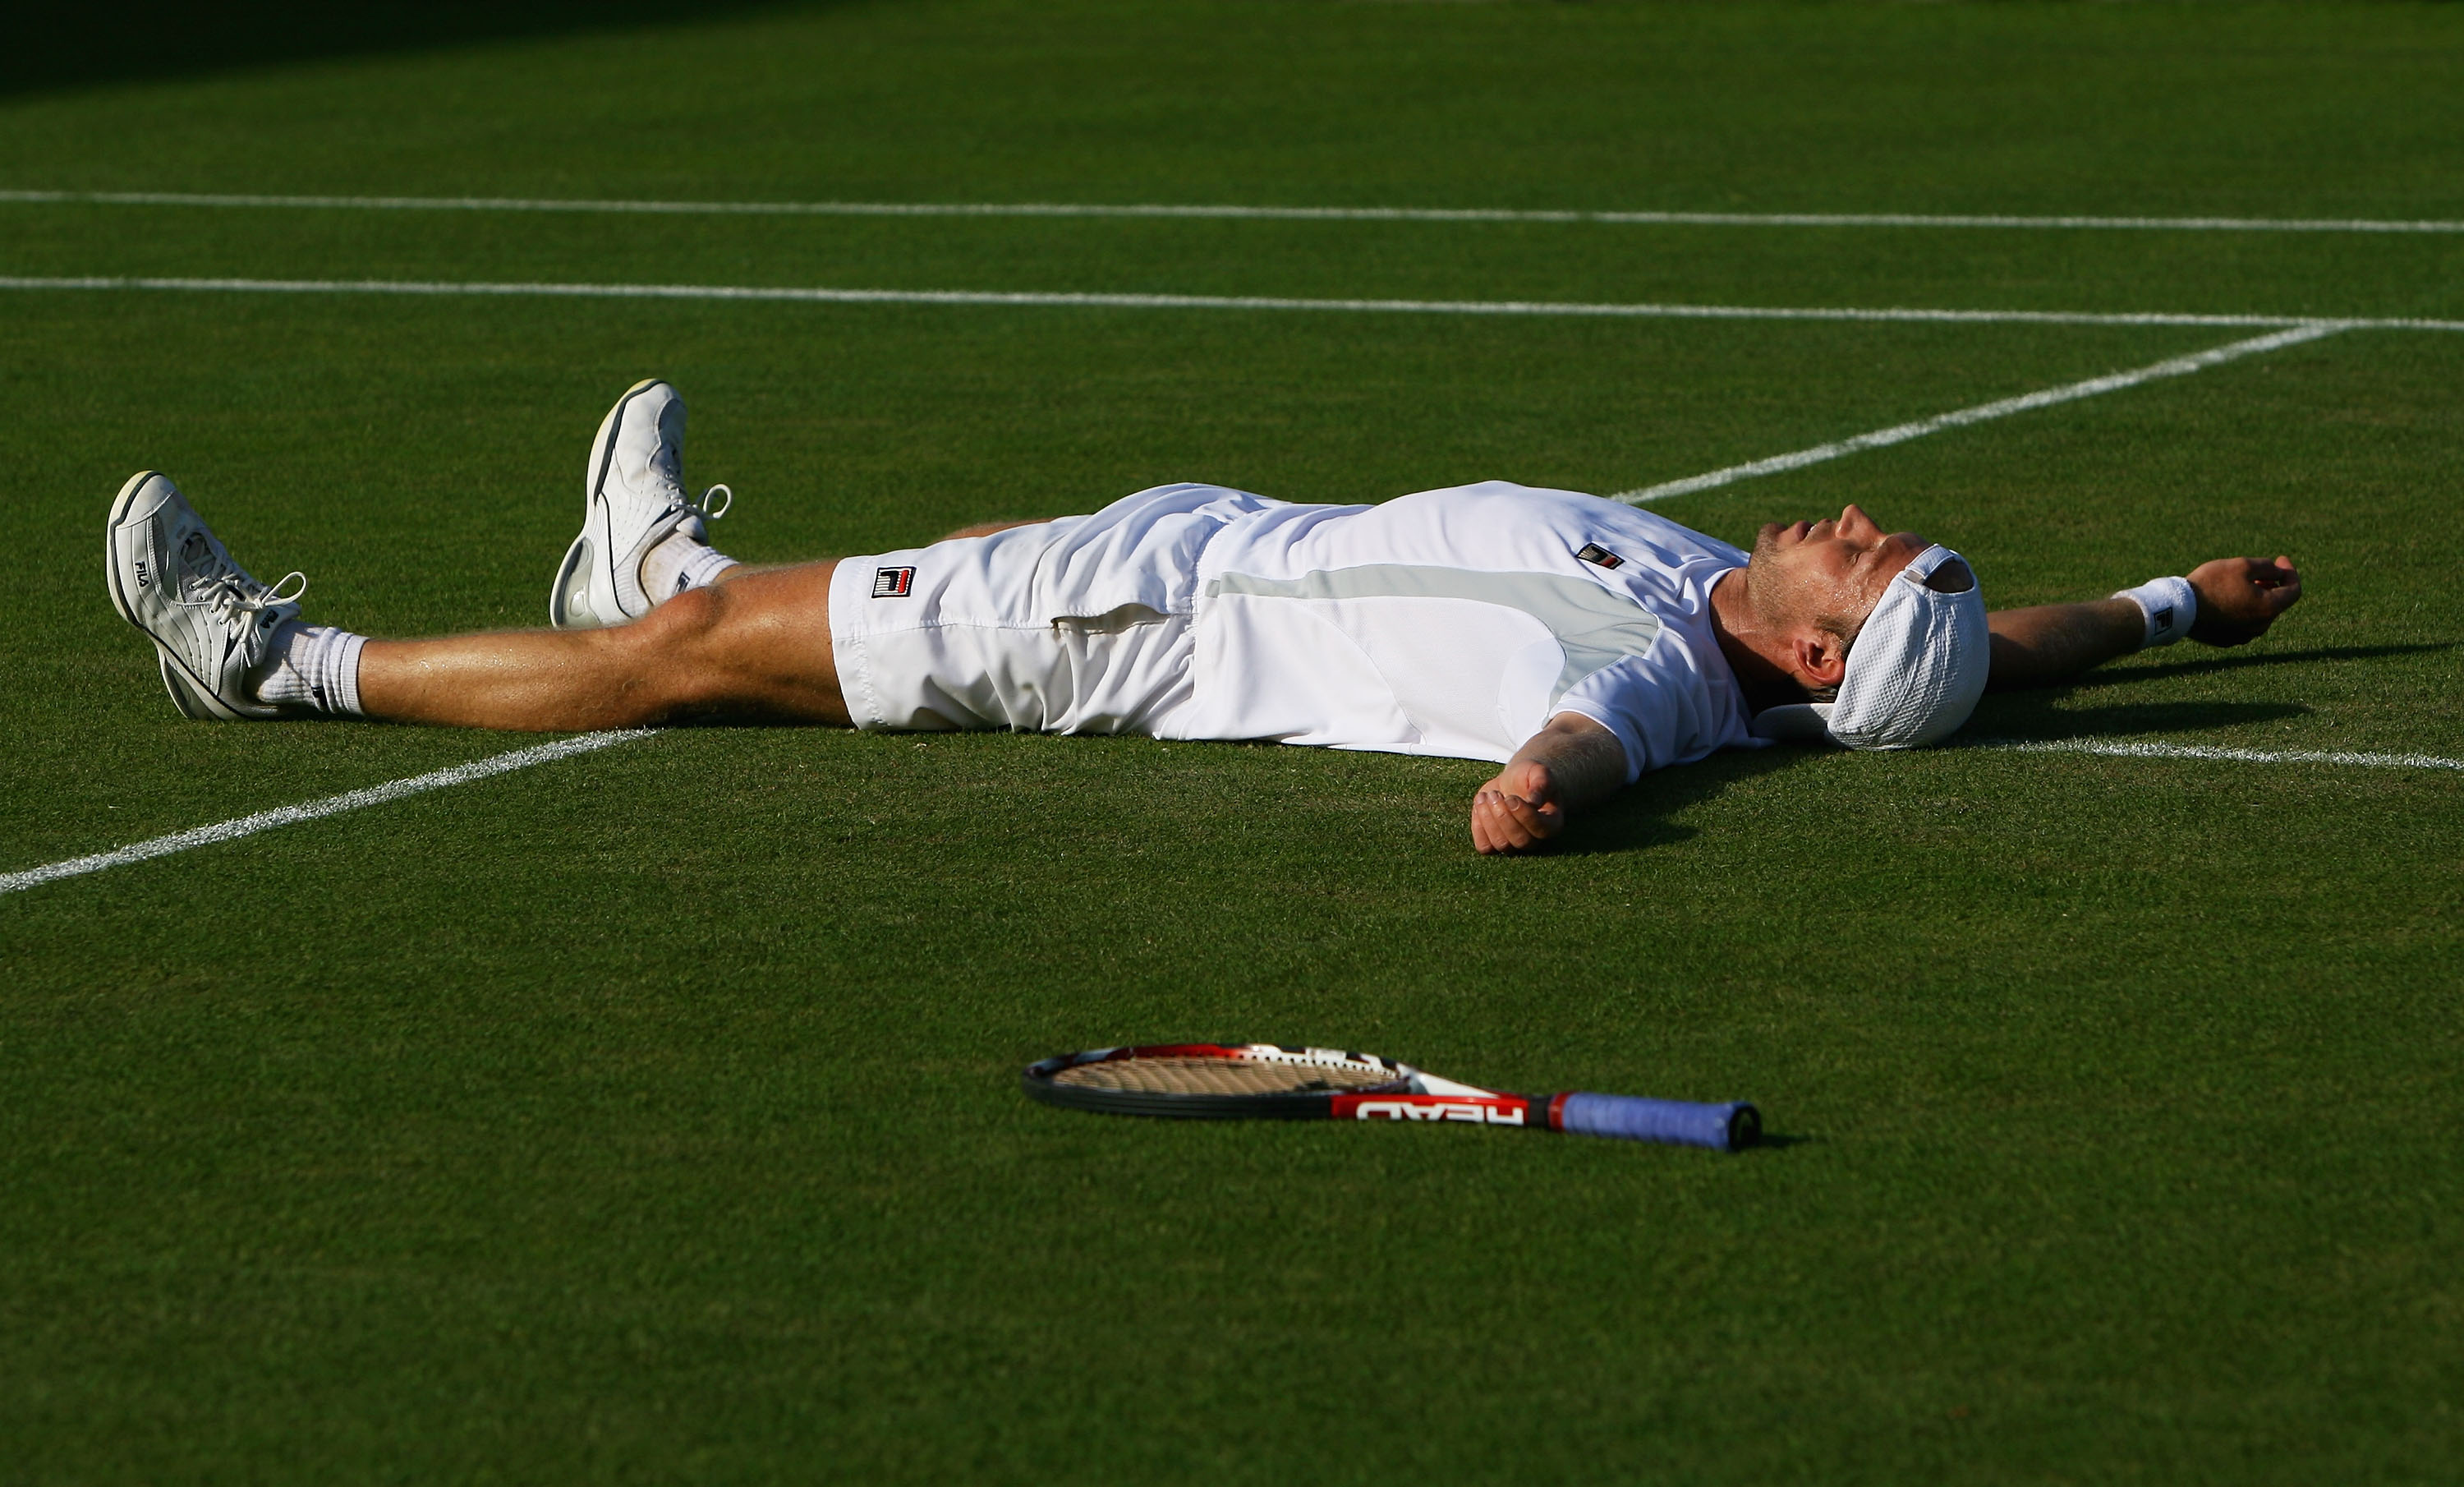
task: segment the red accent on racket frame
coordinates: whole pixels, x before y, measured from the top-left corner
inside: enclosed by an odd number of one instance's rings
[[[1522,1096],[1499,1095],[1480,1098],[1399,1093],[1338,1095],[1330,1099],[1330,1117],[1333,1120],[1446,1121],[1521,1128],[1541,1128],[1534,1117],[1540,1113],[1538,1102]]]

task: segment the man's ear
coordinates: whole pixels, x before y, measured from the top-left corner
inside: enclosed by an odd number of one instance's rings
[[[1799,683],[1812,689],[1836,688],[1844,679],[1847,646],[1839,637],[1820,629],[1811,629],[1792,638],[1790,654],[1793,677]]]

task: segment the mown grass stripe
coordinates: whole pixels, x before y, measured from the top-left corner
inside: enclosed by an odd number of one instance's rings
[[[1392,313],[1447,315],[1820,322],[2255,328],[2319,327],[2464,331],[2464,320],[2147,312],[2092,312],[1884,307],[1792,307],[1557,301],[1332,299],[1130,293],[859,289],[789,286],[142,277],[0,277],[0,290],[110,291],[641,299],[983,306]]]
[[[2436,234],[2464,233],[2464,221],[2345,218],[2190,217],[2056,214],[1744,212],[1177,204],[791,202],[473,197],[430,197],[18,189],[0,191],[0,203],[282,209],[747,215],[1151,218],[1799,228],[1872,228],[2052,231],[2137,231]]]
[[[371,807],[418,793],[452,787],[649,737],[655,729],[631,729],[586,734],[533,746],[415,776],[162,836],[101,853],[0,876],[0,893],[12,893],[56,880],[140,862],[290,825]]]

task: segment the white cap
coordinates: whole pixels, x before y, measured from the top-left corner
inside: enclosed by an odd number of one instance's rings
[[[1969,567],[1957,553],[1937,544],[1919,555],[1886,586],[1851,649],[1835,702],[1789,704],[1764,710],[1751,721],[1754,735],[1772,740],[1826,741],[1856,749],[1915,748],[1938,743],[1965,723],[1986,687],[1990,662],[1990,633],[1984,602]]]

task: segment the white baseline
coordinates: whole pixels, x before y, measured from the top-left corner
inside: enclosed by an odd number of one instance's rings
[[[2048,741],[1988,739],[1972,741],[1956,746],[2026,753],[2077,753],[2108,757],[2288,765],[2327,765],[2348,766],[2416,769],[2464,770],[2464,759],[2431,754],[2355,751],[2277,750],[2088,738]]]
[[[162,836],[106,852],[0,876],[0,894],[16,892],[41,884],[239,838],[271,829],[366,808],[422,792],[452,787],[649,737],[655,729],[630,729],[586,734],[505,753],[425,774]]]
[[[2161,312],[2093,312],[1893,307],[1807,307],[1555,301],[1259,297],[1140,293],[874,289],[790,286],[209,277],[0,276],[0,291],[121,291],[439,297],[515,297],[970,306],[1423,314],[1433,315],[1740,321],[2256,328],[2323,327],[2464,332],[2464,320]]]
[[[1179,218],[1250,220],[1568,224],[1661,226],[2221,232],[2434,234],[2464,233],[2464,221],[2350,218],[2271,218],[2198,216],[1765,212],[1176,204],[793,202],[345,195],[0,189],[0,204],[279,209],[744,215],[914,217]]]

